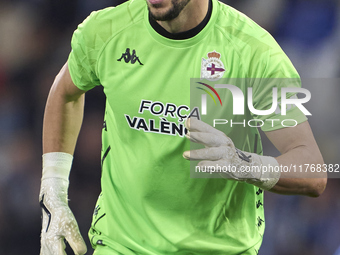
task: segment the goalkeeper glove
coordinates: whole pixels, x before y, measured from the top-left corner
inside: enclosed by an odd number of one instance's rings
[[[203,160],[198,163],[198,167],[211,170],[213,173],[217,169],[223,169],[219,173],[222,177],[239,181],[247,182],[265,190],[270,190],[278,181],[280,177],[279,165],[276,159],[272,157],[258,155],[254,153],[243,152],[235,147],[231,139],[222,132],[203,122],[194,118],[186,119],[186,127],[189,131],[186,136],[191,142],[199,143],[205,145],[205,148],[196,150],[187,151],[183,153],[183,157],[189,160]]]
[[[39,198],[42,209],[42,215],[41,248],[40,255],[66,255],[64,238],[68,241],[75,254],[80,255],[86,253],[87,249],[84,241],[81,235],[75,218],[68,205],[67,195],[69,182],[68,178],[72,164],[73,156],[67,153],[55,152],[51,153],[43,154],[43,169],[41,187]]]

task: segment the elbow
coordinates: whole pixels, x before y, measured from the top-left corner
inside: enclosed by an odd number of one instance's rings
[[[311,197],[317,198],[318,197],[323,193],[326,188],[327,184],[327,172],[319,172],[315,171],[311,174],[313,174],[313,178],[310,179],[309,182],[310,191],[308,195]],[[324,161],[321,155],[320,156],[319,160],[314,164],[323,166],[324,165]]]
[[[327,183],[327,177],[323,178],[319,178],[310,180],[312,181],[312,182],[309,189],[308,195],[315,198],[320,196],[324,191],[326,187]]]

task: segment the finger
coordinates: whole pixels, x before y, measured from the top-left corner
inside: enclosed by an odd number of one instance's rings
[[[82,255],[86,253],[87,252],[87,248],[83,238],[80,233],[78,226],[75,220],[69,224],[66,228],[67,228],[65,235],[66,239],[74,252],[77,255]]]
[[[79,232],[79,234],[72,237],[68,239],[68,241],[72,249],[76,255],[83,255],[87,252],[87,248],[85,243],[82,237]]]
[[[185,136],[192,142],[202,144],[208,147],[218,147],[224,145],[233,145],[233,144],[230,138],[226,136],[223,136],[210,133],[196,132],[188,132]]]
[[[228,146],[220,146],[222,147],[217,147],[205,148],[196,150],[186,151],[183,153],[183,157],[186,159],[191,160],[212,160],[212,161],[221,159],[225,157],[227,155],[229,155],[232,148]]]
[[[65,239],[62,237],[61,237],[58,242],[58,253],[56,254],[60,255],[58,254],[62,255],[66,255],[65,247],[66,249]]]
[[[185,123],[186,128],[192,132],[194,131],[197,132],[212,133],[218,135],[226,136],[224,133],[216,129],[204,122],[195,118],[188,118]]]
[[[53,255],[53,253],[51,253],[48,247],[45,242],[42,241],[41,244],[40,255]]]
[[[53,235],[46,235],[48,236],[43,236],[41,240],[41,248],[40,255],[66,255],[66,254],[65,250],[66,246],[64,242],[64,238]]]
[[[55,230],[54,225],[50,226],[49,222],[49,218],[43,208],[43,221],[41,233],[41,246],[40,255],[61,255],[66,254],[64,250],[65,246],[63,241],[54,230]]]

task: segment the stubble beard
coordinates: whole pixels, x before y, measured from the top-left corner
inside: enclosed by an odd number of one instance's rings
[[[166,12],[167,13],[160,14],[158,15],[151,12],[149,6],[148,7],[151,18],[158,21],[169,21],[174,19],[178,17],[178,16],[184,8],[190,1],[191,0],[185,0],[181,1],[177,0],[171,0],[172,6],[173,7]],[[157,5],[155,5],[153,6],[157,8]]]

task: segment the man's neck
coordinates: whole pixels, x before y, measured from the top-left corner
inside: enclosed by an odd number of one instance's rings
[[[157,23],[161,26],[167,31],[171,33],[178,33],[187,31],[195,27],[201,23],[205,17],[208,11],[209,4],[209,0],[191,0],[185,7],[179,15],[174,19],[170,21],[157,21]]]

